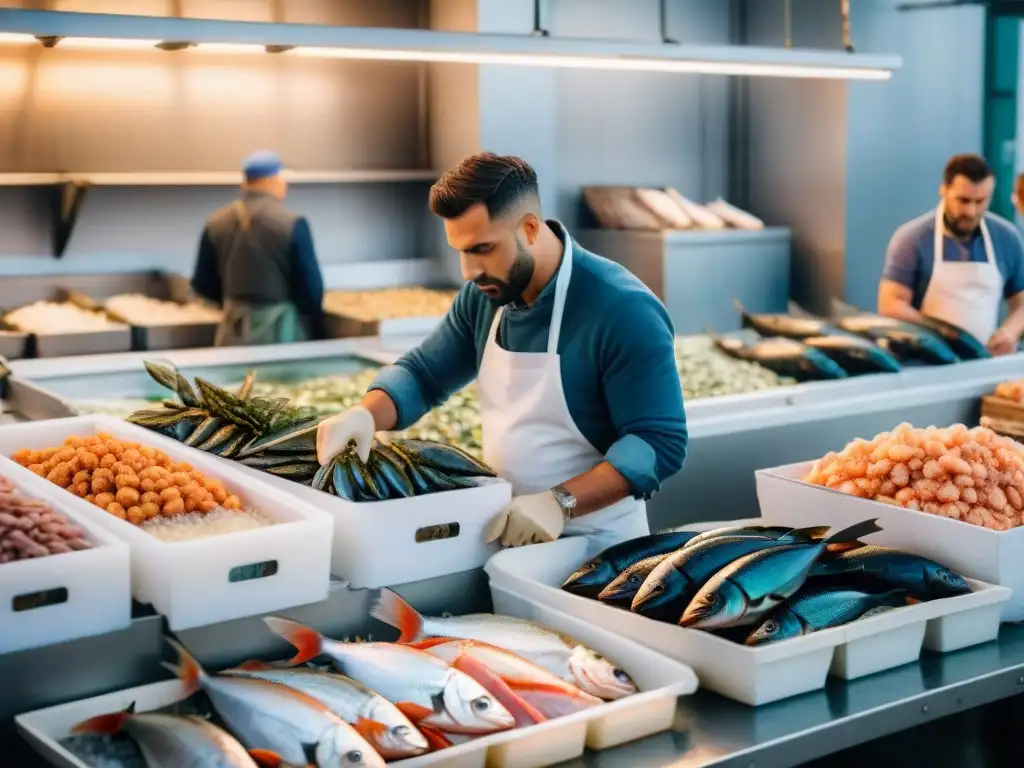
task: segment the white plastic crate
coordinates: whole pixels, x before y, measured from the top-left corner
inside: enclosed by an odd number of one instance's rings
[[[352,588],[376,588],[401,584],[479,568],[501,547],[496,543],[484,544],[483,536],[489,522],[510,504],[512,495],[510,483],[499,478],[480,478],[478,487],[430,494],[417,497],[374,502],[352,502],[298,483],[238,464],[250,476],[260,478],[331,515],[334,522],[331,568],[333,574],[348,581]]]
[[[754,649],[702,631],[660,622],[560,590],[560,585],[587,557],[587,542],[572,536],[551,543],[502,551],[485,566],[496,605],[508,596],[522,597],[543,604],[552,612],[563,612],[585,622],[628,637],[694,667],[703,687],[753,707],[824,687],[828,673],[850,679],[897,666],[918,659],[929,623],[938,622],[947,629],[935,629],[936,636],[955,635],[961,646],[996,639],[998,624],[988,607],[1009,598],[1009,589],[972,581],[975,593],[901,608],[839,627]],[[953,643],[944,648],[936,642],[935,650],[953,650]]]
[[[532,619],[573,636],[609,658],[626,670],[638,684],[640,693],[534,726],[474,739],[441,751],[390,764],[404,768],[538,768],[579,757],[586,747],[599,751],[672,728],[679,696],[694,693],[698,681],[692,669],[611,632],[551,610],[531,600],[503,595],[497,609],[509,614]],[[42,757],[58,768],[90,768],[57,743],[68,736],[73,725],[95,715],[121,710],[134,701],[139,712],[166,706],[185,697],[186,688],[177,680],[153,684],[19,715],[14,719],[21,734]]]
[[[103,431],[119,439],[156,447],[176,461],[187,462],[207,477],[222,480],[228,489],[276,523],[268,527],[194,540],[167,543],[54,485],[64,499],[64,506],[128,544],[131,552],[132,593],[138,601],[151,604],[166,617],[171,630],[181,630],[324,600],[329,588],[331,518],[299,499],[209,456],[122,420],[105,416],[89,416],[26,423],[0,427],[0,455],[8,457],[21,448],[36,450],[61,445],[68,436],[89,436]],[[229,580],[235,568],[276,561],[276,572],[264,577],[240,581]]]
[[[34,559],[0,564],[0,654],[7,653],[119,630],[129,626],[131,619],[130,555],[127,545],[82,515],[66,503],[67,492],[0,456],[0,474],[14,483],[19,494],[45,502],[75,525],[83,529],[93,548]],[[49,598],[36,607],[24,607],[26,599],[51,590],[55,591],[51,603]]]
[[[823,487],[806,483],[801,480],[813,469],[812,461],[756,471],[755,477],[761,516],[768,524],[783,524],[798,527],[823,523],[842,528],[864,520],[877,518],[882,531],[871,535],[870,543],[904,549],[936,561],[966,576],[1013,589],[1013,594],[1003,606],[1002,621],[1024,621],[1024,527],[1001,532],[942,517],[856,497]]]

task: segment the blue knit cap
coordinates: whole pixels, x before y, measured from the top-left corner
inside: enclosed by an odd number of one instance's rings
[[[273,176],[281,172],[284,166],[278,154],[271,150],[259,150],[248,155],[243,162],[243,172],[247,181],[254,181]]]

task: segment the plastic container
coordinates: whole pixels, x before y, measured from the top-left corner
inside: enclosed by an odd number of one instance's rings
[[[0,474],[14,483],[19,494],[45,502],[83,529],[93,548],[34,559],[0,564],[0,654],[121,630],[131,622],[130,554],[127,545],[88,519],[65,502],[70,494],[11,461],[0,456]]]
[[[348,581],[352,588],[380,588],[480,568],[500,548],[497,543],[485,544],[483,538],[486,527],[511,501],[511,484],[501,479],[481,478],[476,488],[435,493],[417,497],[374,502],[351,502],[298,483],[238,464],[250,476],[257,477],[331,515],[334,521],[331,567],[332,574]]]
[[[587,559],[587,542],[579,536],[541,545],[502,551],[485,566],[496,604],[508,594],[543,604],[552,612],[560,612],[642,643],[695,668],[703,687],[748,705],[756,706],[822,688],[829,674],[850,679],[897,666],[918,659],[929,622],[945,621],[946,633],[968,644],[994,639],[999,631],[989,606],[1009,597],[1009,590],[974,581],[975,593],[902,608],[831,629],[759,648],[750,648],[708,633],[659,622],[560,590],[565,578]],[[963,628],[978,621],[977,634],[970,635]]]
[[[482,737],[429,755],[390,763],[403,768],[441,767],[451,768],[537,768],[580,757],[586,748],[601,750],[670,729],[676,714],[677,697],[695,692],[698,682],[693,670],[636,643],[533,602],[527,598],[501,595],[496,610],[534,620],[573,636],[613,660],[629,672],[640,688],[639,694],[527,728]],[[42,758],[61,768],[90,768],[58,744],[74,725],[93,715],[121,710],[134,701],[139,712],[165,706],[183,698],[186,690],[178,680],[153,684],[19,715],[14,719],[21,734]]]
[[[59,488],[65,499],[63,506],[127,543],[131,551],[132,593],[138,601],[151,604],[166,617],[171,630],[181,630],[325,600],[329,589],[331,518],[303,501],[203,453],[167,439],[114,417],[88,416],[12,425],[0,427],[0,454],[8,457],[21,448],[38,449],[61,445],[65,438],[106,432],[118,438],[157,448],[175,460],[186,462],[209,478],[220,479],[232,493],[277,523],[264,528],[169,544]],[[261,565],[264,577],[244,579],[243,567]]]
[[[1002,621],[1024,621],[1024,527],[1001,532],[929,514],[856,497],[802,481],[814,465],[812,461],[756,471],[755,476],[758,499],[763,519],[770,523],[799,526],[826,523],[840,528],[877,517],[882,531],[871,535],[871,543],[905,549],[934,560],[969,577],[1013,589],[1013,595],[1003,606]]]

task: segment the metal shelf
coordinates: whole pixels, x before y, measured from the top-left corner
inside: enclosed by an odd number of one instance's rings
[[[0,186],[14,187],[27,186],[54,186],[67,184],[95,186],[233,186],[239,184],[242,178],[240,171],[191,171],[187,172],[107,172],[27,173],[0,173]],[[429,169],[404,169],[400,170],[362,170],[286,171],[285,176],[292,184],[344,184],[433,181],[438,177],[437,172]]]

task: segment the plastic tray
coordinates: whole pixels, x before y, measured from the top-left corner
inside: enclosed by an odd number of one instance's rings
[[[640,694],[530,727],[479,738],[442,751],[393,763],[404,768],[440,767],[449,768],[537,768],[580,757],[586,746],[597,751],[670,729],[676,714],[677,697],[695,692],[698,680],[692,669],[629,640],[547,608],[526,598],[501,595],[495,610],[537,621],[575,637],[613,660],[629,672],[640,687]],[[14,719],[21,734],[40,755],[59,768],[90,768],[58,744],[76,723],[94,715],[120,710],[134,701],[139,712],[165,706],[183,698],[186,689],[175,679],[19,715]]]
[[[812,461],[756,471],[755,476],[761,515],[767,522],[800,526],[824,522],[841,528],[868,519],[877,518],[882,531],[871,536],[872,543],[899,548],[903,548],[934,560],[967,576],[1011,588],[1014,594],[1003,606],[1002,621],[1024,621],[1024,527],[1001,532],[929,514],[856,497],[802,481],[814,465]]]
[[[850,679],[894,667],[918,659],[929,623],[939,622],[932,636],[934,650],[948,650],[996,638],[999,623],[991,607],[1009,598],[1009,589],[972,581],[975,593],[902,608],[838,627],[761,648],[750,648],[705,632],[656,621],[560,590],[562,581],[587,558],[587,541],[577,537],[525,548],[506,550],[495,556],[486,567],[497,606],[499,596],[512,595],[527,598],[596,626],[622,634],[692,666],[700,676],[701,686],[753,707],[824,687],[828,674]]]
[[[334,575],[347,580],[352,588],[380,588],[480,568],[500,548],[497,543],[487,544],[482,540],[488,523],[511,502],[511,484],[501,479],[484,478],[476,488],[443,492],[405,499],[354,503],[295,482],[239,465],[250,476],[257,477],[331,515],[334,521],[331,570]]]
[[[332,525],[329,517],[301,500],[211,457],[114,417],[88,416],[12,425],[0,427],[0,454],[8,457],[21,448],[39,449],[60,445],[68,435],[86,436],[101,432],[159,449],[177,461],[187,462],[208,477],[221,479],[230,491],[278,523],[265,528],[189,541],[167,543],[63,490],[65,506],[129,544],[131,551],[132,593],[138,601],[148,603],[167,618],[171,630],[180,630],[324,600],[328,592]],[[276,573],[259,578],[231,582],[231,572],[238,567],[276,561]]]
[[[127,628],[131,620],[130,557],[129,548],[116,537],[99,527],[65,502],[70,494],[11,461],[0,456],[0,474],[14,483],[19,493],[45,502],[84,530],[94,548],[35,559],[0,564],[0,653],[8,653]],[[38,595],[41,605],[16,609],[16,604]],[[49,597],[39,594],[53,590]]]

